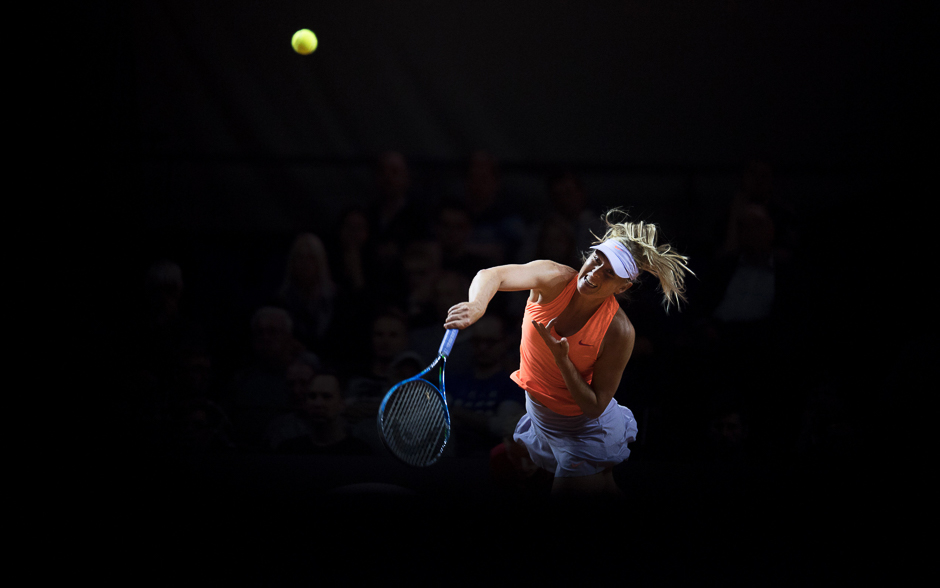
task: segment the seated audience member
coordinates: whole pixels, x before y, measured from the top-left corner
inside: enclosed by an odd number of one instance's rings
[[[790,205],[782,200],[775,188],[773,171],[770,165],[761,160],[752,160],[747,165],[742,175],[739,187],[734,195],[725,220],[723,251],[730,254],[739,248],[739,239],[740,217],[750,205],[757,205],[766,210],[775,227],[775,232],[772,245],[775,257],[787,262],[799,246],[800,239],[796,212]]]
[[[524,391],[509,378],[512,370],[507,361],[510,343],[503,319],[497,314],[487,314],[474,325],[470,338],[472,346],[472,369],[468,372],[448,372],[446,379],[446,394],[452,419],[453,435],[452,441],[457,456],[471,456],[484,457],[507,436],[511,437],[520,416],[524,413],[525,400]]]
[[[466,207],[454,201],[449,201],[442,204],[439,208],[433,224],[433,235],[441,250],[441,266],[443,270],[458,272],[471,280],[479,270],[489,267],[497,260],[503,259],[503,254],[496,244],[488,242],[479,242],[474,240],[475,234],[473,219]]]
[[[287,269],[277,299],[279,305],[290,313],[292,319],[293,334],[305,347],[318,354],[322,352],[321,348],[325,343],[325,337],[333,319],[334,309],[337,290],[332,277],[325,248],[319,237],[311,233],[303,233],[296,238],[288,256]]]
[[[705,435],[704,453],[702,457],[707,461],[726,462],[742,462],[752,457],[750,439],[750,424],[747,412],[741,402],[735,399],[718,398],[713,400],[710,408],[707,412],[708,417]]]
[[[315,375],[306,390],[305,397],[297,409],[298,415],[307,423],[308,433],[280,442],[275,449],[278,453],[294,454],[341,455],[368,455],[373,451],[366,442],[354,436],[343,414],[345,406],[340,380],[335,374],[325,372]]]
[[[429,224],[425,208],[418,200],[415,193],[410,166],[402,152],[389,151],[382,154],[378,159],[375,171],[376,191],[367,209],[370,225],[370,233],[374,239],[376,256],[381,269],[392,269],[400,259],[405,247],[412,241],[427,238]]]
[[[232,384],[233,393],[231,414],[235,425],[239,443],[244,445],[246,449],[259,449],[263,447],[265,428],[272,418],[290,408],[286,377],[288,366],[301,356],[317,366],[320,360],[292,336],[292,321],[286,310],[275,307],[262,307],[252,316],[251,325],[252,356],[249,364],[235,374]]]
[[[160,394],[168,393],[167,388],[174,385],[173,379],[179,356],[187,348],[205,343],[208,337],[204,326],[187,308],[182,268],[174,261],[162,260],[149,265],[144,283],[144,305],[138,318],[140,322],[136,326],[135,354],[140,366],[157,385]],[[165,402],[162,398],[156,402]]]
[[[266,432],[265,448],[269,450],[275,450],[283,442],[309,434],[310,430],[308,420],[304,418],[303,409],[313,380],[318,370],[318,366],[307,357],[303,356],[296,359],[287,369],[286,378],[291,410],[276,416],[269,422]]]
[[[171,412],[169,427],[168,449],[175,453],[187,454],[228,453],[236,450],[232,423],[219,405],[210,400],[196,397],[185,400],[177,404]]]
[[[348,367],[347,407],[346,416],[352,422],[374,418],[377,414],[379,404],[386,391],[397,381],[393,361],[409,348],[408,322],[403,313],[396,310],[387,310],[382,312],[373,320],[371,334],[370,351],[363,359]]]
[[[403,300],[408,322],[411,327],[417,327],[426,326],[436,321],[435,302],[435,287],[442,272],[442,254],[440,244],[434,241],[425,240],[411,243],[404,252],[403,259],[403,269],[406,279],[406,289],[400,297],[393,298],[393,300]]]
[[[477,253],[487,259],[486,267],[513,262],[518,249],[526,237],[526,225],[522,215],[512,205],[520,199],[509,197],[505,192],[498,160],[491,153],[481,150],[473,153],[468,163],[463,200],[471,216],[473,223],[473,232],[470,238]]]
[[[524,263],[538,258],[534,250],[538,244],[537,236],[546,218],[554,215],[566,221],[575,240],[575,249],[579,252],[587,251],[593,243],[593,234],[602,235],[606,229],[600,215],[590,207],[588,194],[580,177],[570,170],[560,170],[548,175],[546,182],[549,200],[543,214],[539,216],[530,230],[532,236],[520,251],[519,260]]]
[[[429,364],[437,356],[445,331],[443,327],[449,309],[457,303],[465,301],[470,282],[468,278],[456,272],[443,271],[431,287],[431,305],[429,309],[430,320],[423,326],[409,328],[409,347],[418,353],[422,359],[422,368]],[[471,329],[457,338],[447,360],[446,369],[448,373],[469,370],[471,361]]]

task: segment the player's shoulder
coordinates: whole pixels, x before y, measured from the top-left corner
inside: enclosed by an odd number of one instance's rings
[[[533,271],[537,273],[538,277],[530,299],[541,304],[546,304],[557,298],[577,274],[577,270],[566,265],[550,260],[537,260],[529,264]]]
[[[607,335],[628,340],[632,340],[635,335],[634,328],[629,318],[622,308],[618,305],[617,309],[608,328]]]
[[[552,260],[537,260],[529,263],[529,265],[538,271],[544,278],[568,281],[579,271],[564,264],[559,263]]]

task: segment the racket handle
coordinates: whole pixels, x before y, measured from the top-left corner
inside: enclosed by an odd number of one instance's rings
[[[459,331],[458,329],[447,329],[439,350],[439,355],[446,357],[448,356],[454,344],[457,335]]]

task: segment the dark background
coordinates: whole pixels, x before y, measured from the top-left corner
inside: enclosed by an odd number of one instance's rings
[[[82,150],[83,176],[94,189],[87,242],[95,245],[93,263],[104,309],[93,327],[104,335],[102,373],[120,405],[133,358],[125,341],[149,263],[167,257],[181,264],[193,305],[227,336],[248,338],[241,326],[270,265],[300,231],[328,234],[344,204],[369,202],[373,189],[372,167],[379,153],[392,148],[406,155],[424,200],[430,207],[458,186],[469,153],[484,148],[500,160],[506,192],[523,211],[545,206],[545,170],[564,163],[581,174],[593,209],[621,206],[662,225],[674,244],[703,264],[714,255],[729,206],[748,162],[757,158],[773,167],[775,193],[799,218],[799,318],[785,372],[795,403],[802,406],[811,388],[835,388],[851,438],[850,449],[819,459],[786,451],[784,439],[756,458],[745,474],[701,473],[692,449],[675,440],[635,448],[630,471],[619,473],[647,532],[682,513],[701,513],[696,499],[738,504],[738,520],[753,523],[754,512],[780,520],[816,505],[834,516],[821,528],[840,533],[858,522],[847,510],[857,495],[882,482],[899,457],[883,444],[916,364],[927,336],[911,337],[905,270],[897,269],[891,243],[913,241],[924,210],[907,204],[915,162],[929,153],[915,148],[930,119],[918,117],[928,100],[918,83],[927,53],[917,14],[882,2],[610,1],[477,2],[381,1],[321,2],[147,2],[87,7],[91,33],[82,42],[89,55],[77,93],[95,97],[76,122],[92,138]],[[171,457],[146,455],[132,443],[132,424],[119,422],[100,438],[115,470],[142,471],[143,482],[123,482],[153,505],[186,502],[191,509],[220,509],[232,520],[247,520],[275,504],[279,523],[287,510],[319,520],[305,494],[368,477],[349,464],[230,463],[194,482]],[[447,466],[433,472],[388,474],[397,482],[474,505],[465,489],[485,487],[486,465]],[[647,401],[665,410],[665,431],[678,430],[697,404],[670,397]],[[305,26],[315,31],[321,44],[313,55],[299,57],[290,48],[291,33]],[[211,256],[238,264],[256,277],[200,273]],[[831,545],[817,534],[803,533],[801,555]],[[216,358],[230,372],[238,368],[238,354]],[[800,574],[828,561],[816,553]],[[677,355],[674,370],[690,365]],[[229,492],[256,484],[253,492]],[[849,566],[853,557],[832,560]]]

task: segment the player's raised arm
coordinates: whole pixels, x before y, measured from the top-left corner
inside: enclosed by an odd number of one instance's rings
[[[450,329],[463,329],[469,327],[483,316],[490,301],[498,291],[516,291],[531,290],[533,296],[546,296],[553,297],[567,282],[576,271],[570,267],[548,260],[538,260],[524,264],[514,264],[498,266],[479,271],[471,283],[467,302],[460,303],[450,308],[443,327]]]

